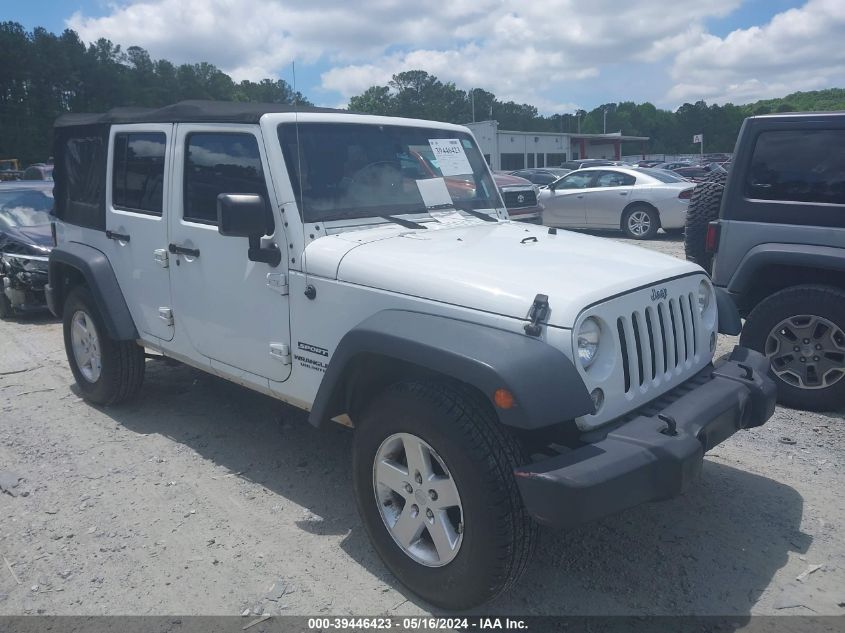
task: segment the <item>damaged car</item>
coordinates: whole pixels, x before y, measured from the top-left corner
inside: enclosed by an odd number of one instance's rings
[[[48,257],[53,245],[51,225],[53,202],[52,183],[37,182],[13,182],[0,184],[0,290],[0,318],[9,318],[16,313],[46,309],[44,288],[48,277]]]

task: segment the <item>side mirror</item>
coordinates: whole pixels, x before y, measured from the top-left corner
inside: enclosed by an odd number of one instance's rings
[[[217,209],[218,231],[223,236],[248,238],[248,260],[266,263],[274,267],[278,266],[281,261],[281,251],[274,245],[267,247],[261,247],[261,237],[273,231],[269,226],[267,208],[264,200],[260,195],[252,194],[219,194],[217,200]]]
[[[267,212],[264,200],[260,195],[252,194],[219,194],[217,200],[217,209],[218,231],[221,235],[235,237],[259,238],[267,233]]]

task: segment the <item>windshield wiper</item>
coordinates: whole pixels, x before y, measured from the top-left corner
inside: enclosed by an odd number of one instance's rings
[[[461,208],[460,210],[482,220],[489,222],[497,222],[498,220],[490,215],[489,214],[472,209],[465,208]]]
[[[421,229],[427,229],[428,227],[422,224],[409,220],[404,219],[389,215],[380,215],[381,218],[397,224],[406,228]]]

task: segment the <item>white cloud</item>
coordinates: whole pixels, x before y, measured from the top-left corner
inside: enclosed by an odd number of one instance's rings
[[[363,4],[341,0],[125,0],[101,18],[76,13],[66,22],[87,42],[104,36],[124,46],[140,45],[154,56],[180,62],[209,61],[237,79],[290,76],[290,62],[327,69],[320,76],[322,92],[310,95],[314,100],[335,102],[361,92],[371,85],[387,83],[393,73],[409,69],[424,69],[465,89],[476,87],[490,90],[502,99],[533,103],[545,114],[573,107],[573,92],[585,93],[584,85],[601,77],[606,69],[638,68],[643,77],[625,77],[626,82],[662,89],[671,78],[673,84],[668,95],[652,94],[651,99],[660,103],[699,99],[744,101],[839,83],[845,78],[845,50],[835,44],[845,37],[845,14],[841,0],[811,0],[806,6],[782,13],[763,26],[738,30],[721,39],[706,32],[706,19],[729,15],[743,0],[637,0],[547,0],[543,3],[520,0],[452,0],[438,5],[404,0],[369,0]],[[593,93],[610,101],[612,89],[595,82]]]
[[[766,98],[778,97],[799,90],[809,90],[840,85],[845,81],[845,49],[838,44],[845,39],[845,9],[842,0],[811,0],[800,8],[790,9],[775,16],[767,24],[734,31],[722,38],[707,34],[702,36],[697,44],[679,53],[670,72],[675,83],[668,95],[676,101],[705,99],[709,102],[727,102],[744,103]]]

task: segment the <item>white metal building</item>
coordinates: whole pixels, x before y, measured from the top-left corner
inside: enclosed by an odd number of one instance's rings
[[[492,120],[465,124],[470,128],[477,139],[482,152],[493,170],[502,170],[507,171],[535,167],[556,167],[566,161],[588,158],[603,158],[613,160],[621,160],[621,142],[640,142],[643,148],[650,137],[625,136],[620,133],[596,134],[529,132],[499,130],[497,121]]]

